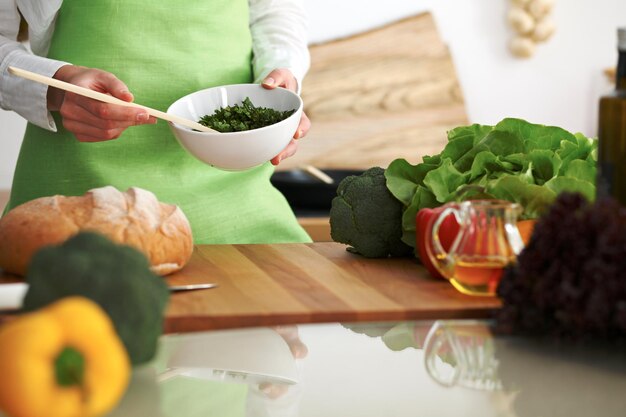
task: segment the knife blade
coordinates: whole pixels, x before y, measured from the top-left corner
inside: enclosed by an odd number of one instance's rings
[[[21,308],[23,299],[28,289],[28,284],[24,283],[0,283],[0,311],[12,311]],[[198,290],[215,288],[219,285],[215,283],[204,283],[200,284],[173,285],[169,286],[170,292],[176,292]]]
[[[201,284],[197,284],[175,285],[170,285],[169,287],[170,291],[174,292],[185,291],[198,290],[205,289],[209,289],[218,287],[218,284],[214,283],[205,283]]]

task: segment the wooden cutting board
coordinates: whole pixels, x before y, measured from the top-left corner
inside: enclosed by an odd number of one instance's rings
[[[426,319],[473,318],[488,318],[494,310],[500,307],[500,301],[493,297],[473,297],[460,294],[446,281],[433,279],[415,259],[367,259],[347,252],[344,245],[330,242],[306,244],[240,245],[217,245],[197,246],[191,261],[184,270],[167,278],[169,284],[216,282],[220,287],[213,289],[173,294],[166,313],[165,332],[179,332],[242,327],[321,322],[390,321]]]

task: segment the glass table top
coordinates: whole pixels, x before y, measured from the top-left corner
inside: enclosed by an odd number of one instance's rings
[[[486,321],[421,321],[413,322],[358,324],[325,324],[243,329],[162,336],[158,357],[152,363],[135,370],[128,393],[111,416],[189,417],[194,416],[288,417],[353,416],[389,417],[418,416],[550,416],[626,416],[626,351],[615,346],[574,346],[492,335]]]

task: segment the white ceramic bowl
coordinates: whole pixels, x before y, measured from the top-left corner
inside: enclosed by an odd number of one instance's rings
[[[218,108],[240,104],[247,96],[256,107],[266,107],[281,111],[296,110],[290,117],[275,124],[261,128],[247,131],[222,133],[206,132],[199,132],[175,123],[169,122],[172,131],[179,142],[188,152],[201,161],[218,168],[226,170],[244,170],[264,163],[280,153],[289,143],[297,129],[303,108],[303,103],[300,97],[292,91],[283,88],[267,89],[258,84],[236,84],[216,87],[198,91],[180,98],[169,107],[167,112],[197,122],[202,116],[214,113]]]

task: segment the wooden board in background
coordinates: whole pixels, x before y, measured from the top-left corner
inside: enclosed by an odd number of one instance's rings
[[[493,297],[473,297],[460,294],[447,281],[431,278],[423,267],[413,258],[391,259],[367,259],[347,252],[344,245],[333,243],[315,243],[311,244],[235,245],[215,245],[197,246],[190,263],[182,271],[167,278],[170,284],[217,282],[219,288],[174,294],[166,313],[165,332],[180,332],[243,327],[326,322],[393,321],[426,319],[479,318],[489,317],[494,310],[500,307],[500,301]]]
[[[329,217],[299,217],[298,220],[299,223],[305,230],[314,242],[332,242],[331,232],[330,227],[329,221],[330,221]]]
[[[311,68],[303,83],[302,95],[306,111],[313,123],[311,131],[300,143],[300,149],[295,156],[282,162],[278,169],[289,169],[307,163],[323,168],[349,168],[364,169],[373,166],[385,167],[396,158],[405,158],[412,163],[420,162],[423,155],[439,153],[447,142],[446,132],[452,128],[468,123],[460,87],[448,49],[441,39],[431,14],[424,13],[348,38],[311,46]]]
[[[0,214],[2,213],[5,207],[8,202],[9,198],[9,190],[0,190]]]

